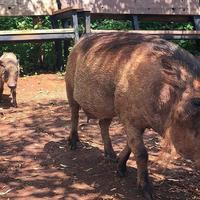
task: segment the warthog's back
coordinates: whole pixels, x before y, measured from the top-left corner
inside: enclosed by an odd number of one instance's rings
[[[68,63],[67,76],[66,74],[67,81],[73,88],[73,92],[74,98],[84,110],[97,118],[112,118],[115,114],[116,108],[116,102],[120,104],[129,103],[127,102],[123,102],[119,103],[115,97],[116,87],[117,89],[118,95],[126,89],[125,86],[130,74],[133,75],[137,72],[137,79],[143,79],[142,81],[134,80],[135,87],[136,91],[132,91],[134,96],[138,96],[139,90],[149,88],[150,90],[145,92],[146,99],[152,99],[147,95],[152,95],[152,90],[148,87],[154,82],[161,81],[160,72],[157,68],[160,68],[160,57],[164,55],[170,57],[175,56],[176,52],[183,53],[178,46],[156,37],[146,37],[139,35],[138,36],[128,33],[114,33],[112,34],[101,34],[91,35],[84,38],[74,47],[70,55]],[[140,70],[139,74],[137,69],[139,66],[141,70]],[[141,67],[143,62],[146,67]],[[157,91],[161,88],[158,86]],[[141,88],[138,87],[143,84]],[[142,92],[141,95],[145,95]]]

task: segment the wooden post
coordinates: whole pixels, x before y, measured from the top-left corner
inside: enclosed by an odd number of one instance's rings
[[[60,41],[55,41],[55,46],[56,62],[56,67],[55,65],[53,70],[55,71],[59,69],[60,70],[62,70],[64,67],[62,52],[62,41],[58,40]],[[52,17],[51,16],[51,21],[52,27],[53,29],[58,28],[59,28],[59,24],[57,20],[56,20]]]
[[[140,29],[139,24],[138,16],[134,15],[132,17],[132,28],[135,30],[139,30]]]
[[[77,12],[73,12],[75,13],[72,13],[72,20],[73,26],[75,33],[75,43],[78,42],[79,38],[79,34],[78,19]]]
[[[38,57],[38,61],[37,66],[39,62],[39,66],[40,67],[36,66],[36,70],[41,70],[41,68],[44,69],[44,62],[45,52],[41,42],[36,43],[37,45],[37,46],[39,53]],[[36,25],[42,25],[42,18],[38,16],[37,17],[33,17],[33,23],[34,27]]]
[[[64,62],[67,62],[67,60],[69,53],[70,40],[69,39],[65,39],[67,40],[64,40]],[[64,19],[63,18],[62,23],[63,28],[69,28],[70,27],[69,20],[70,19]]]
[[[195,16],[193,17],[194,25],[196,30],[200,30],[200,16]]]
[[[84,26],[85,24],[85,33],[87,34],[91,33],[91,18],[89,10],[88,12],[84,12],[85,22]]]
[[[56,0],[56,2],[59,10],[60,8],[61,10],[62,4],[60,0]]]

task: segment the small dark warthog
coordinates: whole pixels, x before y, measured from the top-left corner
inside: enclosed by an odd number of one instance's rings
[[[90,118],[98,118],[101,129],[101,132],[104,143],[105,154],[112,158],[116,157],[112,147],[109,135],[109,127],[113,117],[117,115],[124,126],[127,136],[128,143],[124,150],[119,154],[118,172],[123,175],[126,170],[126,163],[132,151],[135,155],[137,166],[137,175],[138,185],[142,190],[146,199],[152,199],[152,195],[148,173],[148,154],[143,141],[143,133],[146,128],[152,128],[164,137],[166,136],[180,154],[195,161],[200,167],[200,62],[192,55],[178,46],[174,44],[157,37],[150,37],[138,35],[134,35],[130,33],[103,33],[85,37],[74,47],[70,54],[66,74],[66,85],[67,93],[72,115],[71,114],[72,127],[69,139],[71,148],[75,148],[78,137],[77,129],[79,112],[80,106]]]
[[[6,53],[8,52],[4,53],[3,54],[0,58],[0,102],[2,97],[4,87],[4,83],[6,82],[11,91],[12,99],[12,103],[14,107],[17,107],[16,95],[17,79],[18,81],[19,71],[19,62],[17,58],[14,53]]]

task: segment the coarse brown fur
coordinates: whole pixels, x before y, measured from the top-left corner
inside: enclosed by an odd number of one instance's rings
[[[200,114],[200,62],[192,55],[178,46],[174,44],[157,37],[151,37],[126,33],[102,33],[88,36],[81,39],[79,43],[75,45],[70,54],[66,74],[66,86],[68,98],[72,111],[72,128],[69,139],[71,147],[75,148],[78,137],[77,129],[78,121],[78,113],[80,106],[90,118],[96,118],[100,120],[100,124],[102,136],[104,143],[105,154],[112,158],[116,157],[111,144],[108,131],[111,120],[115,116],[119,117],[126,131],[128,140],[128,144],[119,156],[118,170],[121,175],[126,171],[126,163],[132,151],[135,155],[138,170],[137,174],[138,180],[138,186],[142,188],[146,199],[152,199],[151,189],[149,181],[147,168],[148,154],[143,142],[143,133],[146,128],[152,128],[163,136],[168,131],[173,144],[180,153],[200,163],[200,136],[199,132],[200,128],[199,120]]]

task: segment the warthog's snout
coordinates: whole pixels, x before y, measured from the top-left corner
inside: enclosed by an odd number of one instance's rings
[[[16,88],[16,84],[10,84],[7,86],[11,89],[15,89]]]
[[[17,87],[17,80],[18,78],[16,74],[14,73],[9,73],[9,76],[7,82],[7,86],[11,89],[13,89]]]

